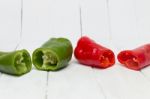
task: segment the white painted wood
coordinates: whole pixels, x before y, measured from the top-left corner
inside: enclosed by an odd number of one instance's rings
[[[83,1],[81,5],[82,16],[83,34],[89,37],[94,40],[101,45],[105,46],[106,47],[110,47],[111,45],[109,44],[111,39],[111,35],[109,21],[109,16],[107,2],[106,0],[95,0],[91,1],[89,0],[87,1]],[[98,87],[96,88],[99,89],[99,95],[100,93],[102,94],[104,99],[108,99],[110,95],[109,93],[110,92],[105,90],[105,85],[104,87],[101,81],[99,81],[100,77],[99,74],[100,76],[101,69],[99,69],[97,70],[90,67],[88,68],[90,68],[89,72],[91,72],[92,78],[95,82],[95,83]],[[110,99],[118,99],[112,95]]]
[[[138,38],[137,29],[136,21],[135,6],[135,0],[109,0],[109,4],[110,14],[111,17],[110,18],[111,29],[113,42],[115,46],[116,48],[117,46],[117,49],[121,50],[125,49],[132,48],[136,47],[138,43],[137,42]]]
[[[111,21],[111,26],[112,30],[114,47],[116,48],[116,52],[118,52],[124,49],[132,49],[140,45],[139,39],[140,35],[138,28],[138,18],[137,13],[136,4],[135,0],[114,0],[109,3],[110,7]],[[145,76],[145,73],[143,76],[143,73],[130,70],[124,67],[117,62],[115,66],[115,72],[117,72],[119,77],[118,76],[114,83],[116,83],[120,80],[118,79],[122,79],[121,82],[118,83],[117,87],[116,85],[115,88],[112,84],[111,86],[113,86],[117,91],[117,93],[113,91],[115,95],[115,93],[122,99],[140,99],[142,98],[147,99],[150,97],[148,91],[149,93],[150,88],[149,81]],[[108,89],[111,89],[109,86]],[[121,86],[118,87],[118,86],[119,85]]]
[[[145,77],[142,73],[130,70],[122,66],[117,62],[113,67],[109,68],[104,70],[94,69],[94,74],[97,80],[102,87],[106,96],[107,99],[113,99],[111,98],[118,99],[142,99],[140,98],[148,99],[150,96],[149,94],[150,86],[149,80],[146,78]],[[115,52],[116,54],[123,49],[129,49],[133,48],[138,45],[139,45],[138,39],[139,35],[137,32],[137,23],[135,9],[135,1],[133,0],[114,0],[112,1],[108,1],[108,9],[110,17],[110,29],[109,27],[105,27],[105,29],[110,30],[111,33],[108,34],[111,34],[112,32],[112,39],[107,39],[112,41],[114,45],[114,48],[110,47],[113,49],[115,49]],[[97,40],[98,35],[95,33],[89,33],[86,35],[91,35],[89,34],[95,35],[94,39]],[[130,41],[128,40],[134,40],[129,43],[126,43]],[[88,19],[86,22],[90,22]],[[87,28],[87,32],[88,30],[90,28]]]
[[[0,0],[0,47],[1,45],[0,50],[7,51],[9,51],[14,50],[16,46],[19,41],[20,27],[20,8],[21,4],[20,0]]]
[[[21,45],[22,48],[26,48],[31,51],[32,51],[37,48],[41,46],[41,44],[47,40],[48,40],[49,36],[47,36],[48,32],[48,5],[47,0],[24,0],[23,19],[23,33]]]
[[[45,98],[46,76],[46,72],[34,70],[31,71],[31,72],[27,74],[20,77],[8,76],[10,75],[2,74],[0,77],[0,93],[1,99],[11,99],[9,98],[18,99],[43,99]]]
[[[149,6],[150,8],[149,4],[150,6],[150,1],[148,0],[142,0],[144,1],[139,0],[135,0],[135,7],[136,11],[135,9],[136,14],[137,24],[137,30],[139,35],[138,40],[139,43],[142,44],[149,43],[150,41],[149,36],[150,38],[150,32],[149,34],[150,31],[150,27],[149,29],[150,23],[150,18],[149,20],[150,15]]]
[[[62,1],[56,0],[27,0],[25,1],[24,2],[24,18],[23,35],[22,46],[27,48],[33,50],[38,47],[44,42],[53,37],[65,37],[71,40],[74,46],[76,44],[75,40],[76,41],[79,35],[80,31],[78,30],[79,26],[79,20],[76,19],[79,19],[78,10],[78,6],[75,4],[78,4],[74,1],[67,0]],[[74,35],[75,34],[77,35]]]
[[[81,65],[80,65],[74,61],[76,59],[73,59],[70,63],[68,67],[61,71],[55,72],[49,72],[47,99],[57,99],[61,97],[61,99],[92,99],[90,98],[99,99],[104,99],[103,93],[101,93],[101,90],[97,87],[99,87],[92,77],[92,72],[90,68],[89,67],[85,67]],[[61,1],[57,0],[51,0],[49,7],[50,12],[49,13],[50,22],[49,20],[50,26],[50,31],[53,36],[63,36],[70,38],[75,48],[76,42],[80,37],[81,35],[80,26],[79,3],[73,0],[72,1],[68,0]],[[56,7],[60,6],[59,7],[59,8]]]
[[[79,10],[78,1],[74,0],[49,0],[48,5],[48,18],[49,26],[48,24],[49,28],[48,26],[49,32],[48,30],[49,34],[47,36],[49,35],[49,37],[65,37],[69,39],[72,43],[75,48],[76,42],[80,36],[80,28],[79,23],[80,25],[79,18]]]
[[[121,65],[118,65],[118,64],[113,67],[105,70],[96,70],[97,72],[99,71],[99,74],[97,78],[99,82],[100,82],[103,87],[105,92],[108,99],[111,99],[111,97],[114,97],[114,99],[142,99],[140,98],[148,99],[150,97],[149,94],[150,87],[149,82],[141,73],[124,68],[121,67]]]
[[[148,43],[150,43],[150,38],[149,40],[150,34],[149,35],[150,30],[149,28],[150,24],[150,21],[149,16],[150,18],[150,13],[148,9],[149,9],[150,1],[146,0],[140,1],[141,0],[137,0],[135,3],[136,12],[137,22],[137,27],[139,28],[137,28],[139,36],[138,39],[138,41],[140,45]],[[150,73],[150,67],[148,67],[146,68],[141,71],[150,82],[150,76],[149,71]]]
[[[85,2],[82,12],[83,12],[83,34],[88,36],[95,40],[98,43],[106,47],[111,48],[113,48],[110,46],[112,46],[110,42],[112,38],[111,37],[111,28],[109,26],[110,21],[109,18],[110,17],[108,11],[109,11],[108,2],[105,0],[100,0],[102,1],[96,0],[94,0],[94,4],[92,0],[89,4],[89,2]],[[115,71],[113,71],[117,69],[114,69],[115,66],[111,67],[113,68],[104,69],[106,70],[100,69],[91,69],[91,70],[93,77],[93,78],[97,85],[99,85],[99,88],[105,97],[105,99],[120,99],[120,95],[118,95],[118,92],[120,92],[121,88],[120,89],[116,89],[116,88],[118,84],[116,83],[119,79],[121,83],[121,81],[120,78],[112,78],[115,77]],[[120,82],[119,88],[121,86],[122,86]]]
[[[0,77],[0,95],[2,99],[11,99],[9,98],[17,99],[21,99],[19,98],[26,99],[45,99],[46,94],[47,74],[46,72],[42,71],[38,71],[34,69],[31,72],[23,76],[19,77],[9,76],[10,75],[2,74]],[[47,20],[41,20],[40,16],[41,17],[44,19],[45,19],[42,15],[46,17],[48,16],[44,14],[48,13],[46,12],[41,12],[44,11],[46,9],[44,5],[47,4],[47,3],[43,1],[43,2],[35,0],[23,0],[23,27],[22,32],[23,34],[21,38],[21,42],[18,47],[17,49],[25,49],[29,50],[31,54],[33,50],[41,45],[41,43],[45,41],[46,36],[47,35],[43,36],[42,32],[46,34],[45,31],[48,31],[47,27],[45,30]],[[6,15],[6,23],[7,17],[8,17],[8,23],[6,25],[8,25],[7,29],[8,28],[10,27],[10,29],[9,33],[6,32],[6,36],[11,39],[9,41],[5,43],[3,40],[4,44],[11,42],[13,43],[10,43],[11,49],[8,47],[10,50],[14,50],[19,40],[20,34],[19,36],[20,28],[20,14],[21,2],[16,0],[15,3],[9,0],[9,3],[8,0],[5,3],[4,7],[7,3],[6,10],[8,14],[8,15],[4,14],[4,18]],[[7,41],[6,37],[5,36],[5,41]],[[11,24],[11,26],[8,24],[10,22]],[[10,14],[12,16],[7,16]],[[43,23],[43,25],[39,25]],[[10,30],[11,32],[12,30],[12,35],[11,33]],[[14,40],[15,42],[12,41]],[[8,43],[7,46],[9,45]],[[9,7],[10,5],[10,9]],[[8,12],[7,10],[8,8]]]
[[[92,99],[90,98],[99,99],[105,99],[105,96],[104,96],[100,87],[93,76],[93,72],[92,72],[91,68],[90,68],[86,66],[80,65],[77,63],[73,61],[68,67],[61,71],[56,72],[52,72],[49,74],[49,78],[48,89],[49,87],[48,95],[48,99],[59,99],[57,98],[66,99]]]
[[[109,42],[110,37],[109,28],[108,21],[107,4],[106,0],[86,0],[81,3],[82,13],[83,34],[84,35],[86,35],[92,38],[99,43],[103,44],[101,45],[105,45],[107,46]]]

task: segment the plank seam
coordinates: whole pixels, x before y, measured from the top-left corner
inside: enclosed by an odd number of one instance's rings
[[[80,4],[79,5],[79,17],[80,15],[79,19],[80,25],[80,29],[81,37],[83,36],[82,33],[83,35],[83,30],[82,26],[83,28],[82,19],[82,8]],[[94,77],[97,83],[100,88],[99,87],[100,91],[104,97],[104,99],[107,99],[106,95],[101,85],[94,76],[93,73],[94,73],[94,69],[91,67],[89,68],[91,68],[93,79]]]
[[[82,9],[80,3],[79,5],[79,14],[80,26],[80,32],[81,38],[83,36],[83,32],[82,21]]]
[[[22,34],[23,28],[23,7],[24,9],[23,4],[23,0],[21,0],[21,4],[20,15],[20,29],[19,40],[15,48],[16,51],[19,46],[21,42],[23,33]]]
[[[108,38],[110,45],[112,41],[112,35],[111,24],[111,20],[110,11],[109,4],[109,0],[106,0],[106,4],[107,14],[108,19],[107,17],[108,23],[108,28],[109,36]]]
[[[45,99],[48,99],[48,92],[49,80],[49,72],[47,72],[46,78],[46,82],[45,95]]]
[[[101,84],[94,75],[93,75],[93,79],[94,77],[96,82],[97,82],[97,84],[100,88],[99,87],[100,91],[104,97],[104,99],[107,99],[106,93],[105,93],[103,88]],[[96,74],[95,73],[95,69],[93,68],[91,68],[93,73],[91,74]]]

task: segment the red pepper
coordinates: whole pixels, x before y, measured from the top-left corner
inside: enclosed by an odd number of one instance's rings
[[[120,63],[125,65],[127,68],[135,70],[140,70],[144,68],[145,67],[147,67],[150,63],[150,44],[145,44],[147,45],[144,45],[135,49],[131,50],[127,50],[121,51],[118,55],[118,59]]]
[[[77,47],[75,49],[75,53],[74,51],[75,56],[79,63],[90,66],[98,68],[106,68],[112,66],[115,62],[115,58],[114,54],[111,50],[100,45],[96,43],[92,40],[89,38],[85,36],[84,36],[80,38],[77,44]]]

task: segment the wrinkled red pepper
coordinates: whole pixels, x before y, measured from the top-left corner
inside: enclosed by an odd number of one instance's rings
[[[85,36],[84,36],[80,38],[75,49],[75,53],[74,51],[75,56],[79,63],[93,67],[100,68],[106,68],[112,66],[115,62],[115,56],[113,52],[112,50],[111,52],[111,50],[100,45],[96,43],[92,40],[89,38]]]
[[[121,64],[123,64],[128,68],[134,70],[139,70],[143,69],[143,68],[148,66],[150,63],[150,44],[145,44],[147,45],[144,45],[135,49],[131,50],[127,50],[121,51],[118,55],[118,59]]]

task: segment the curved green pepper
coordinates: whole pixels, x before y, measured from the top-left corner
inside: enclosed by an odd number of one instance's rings
[[[0,52],[0,72],[6,73],[8,74],[15,75],[19,76],[29,72],[31,69],[32,65],[31,58],[27,50],[23,49],[24,50],[20,50],[11,52]]]
[[[70,41],[68,39],[64,38],[51,38],[51,39],[44,43],[41,47],[36,49],[33,53],[32,57],[32,61],[35,66],[38,70],[53,71],[55,71],[63,68],[67,66],[68,63],[71,59],[73,51],[72,45]]]

